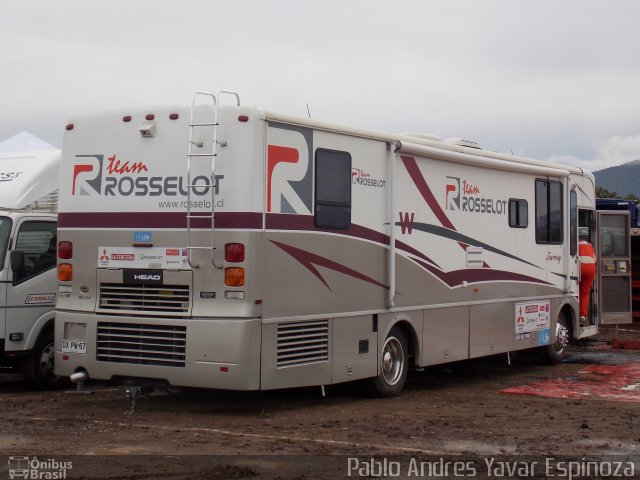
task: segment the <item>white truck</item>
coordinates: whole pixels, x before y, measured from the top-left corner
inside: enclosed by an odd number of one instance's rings
[[[595,335],[599,326],[593,317],[585,327],[578,324],[578,218],[595,212],[594,178],[581,169],[483,150],[473,143],[458,139],[442,140],[426,134],[396,134],[359,129],[242,106],[232,93],[233,105],[215,106],[216,95],[195,95],[193,106],[122,110],[73,119],[66,127],[60,175],[58,308],[56,315],[56,373],[79,380],[88,378],[240,390],[272,389],[362,380],[373,394],[388,396],[402,391],[408,369],[527,349],[541,349],[553,363],[560,361],[569,340]]]
[[[32,386],[42,388],[57,386],[63,380],[54,374],[53,333],[57,284],[56,274],[57,204],[58,174],[61,151],[53,148],[12,152],[3,151],[13,142],[0,143],[0,365],[9,371],[21,371],[27,383]]]

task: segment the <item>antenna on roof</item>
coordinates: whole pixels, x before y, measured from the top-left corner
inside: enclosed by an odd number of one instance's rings
[[[305,105],[307,106],[307,109],[308,117],[311,118],[309,107],[309,104]]]

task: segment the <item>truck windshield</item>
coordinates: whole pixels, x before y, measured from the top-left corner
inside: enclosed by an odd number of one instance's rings
[[[10,218],[6,217],[0,217],[0,271],[3,270],[7,248],[8,241],[10,234],[12,222]]]

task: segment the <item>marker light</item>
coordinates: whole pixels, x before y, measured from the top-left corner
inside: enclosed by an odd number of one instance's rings
[[[122,121],[125,122],[130,122],[132,120],[132,116],[128,115],[124,116],[123,115]]]
[[[154,114],[147,114],[145,117],[145,118],[147,121],[151,121],[154,120],[155,116]]]
[[[62,263],[58,265],[58,280],[61,281],[67,282],[72,280],[73,278],[73,268],[71,264],[66,263]]]
[[[244,244],[240,243],[226,243],[225,246],[225,261],[227,262],[236,263],[243,262],[245,258],[245,248]]]
[[[73,130],[74,126],[74,124],[67,124],[69,125],[65,125],[67,126],[65,127],[67,131]]]
[[[68,241],[60,241],[58,244],[58,257],[61,259],[71,259],[73,256],[73,246],[72,242]]]
[[[169,119],[173,120],[177,120],[179,118],[179,114],[177,113],[172,113],[169,115]]]
[[[227,267],[225,270],[225,283],[227,286],[238,287],[244,286],[245,282],[244,273],[244,269],[237,267]]]
[[[242,122],[248,122],[249,118],[247,115],[240,115],[238,118],[239,121]]]

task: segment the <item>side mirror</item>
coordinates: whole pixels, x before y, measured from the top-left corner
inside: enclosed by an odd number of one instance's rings
[[[24,268],[25,262],[24,251],[19,250],[15,250],[10,252],[10,265],[13,272],[15,274],[22,271]]]

